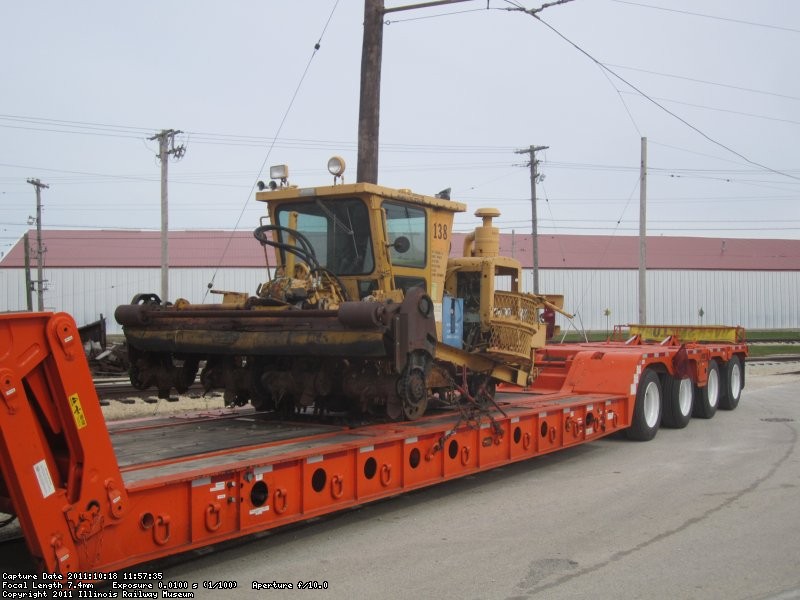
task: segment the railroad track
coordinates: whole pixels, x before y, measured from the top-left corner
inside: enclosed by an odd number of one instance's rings
[[[112,400],[128,404],[132,404],[138,400],[148,403],[158,403],[158,393],[156,389],[140,390],[133,387],[127,376],[117,376],[113,377],[95,377],[94,383],[102,405],[108,405]],[[747,358],[747,364],[759,364],[800,362],[800,354],[778,354],[766,356]],[[203,394],[203,388],[197,380],[190,388],[187,395],[199,397]],[[180,399],[173,395],[167,401],[176,402]],[[786,345],[799,345],[795,342]],[[211,395],[218,395],[213,391]],[[749,345],[760,345],[757,343]],[[787,342],[794,342],[792,339]]]
[[[746,364],[758,364],[781,363],[791,363],[795,362],[800,363],[800,355],[796,354],[783,354],[781,355],[773,355],[757,357],[748,357],[746,360]]]
[[[101,405],[108,405],[112,400],[128,404],[141,400],[147,403],[157,403],[159,399],[157,389],[140,390],[132,386],[128,377],[101,377],[94,379],[94,383]],[[197,380],[189,389],[187,394],[199,396],[203,394],[203,388]],[[180,399],[176,396],[171,396],[167,400],[175,403]]]

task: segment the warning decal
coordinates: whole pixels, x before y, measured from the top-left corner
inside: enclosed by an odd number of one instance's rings
[[[69,401],[72,414],[78,429],[84,428],[87,424],[85,415],[82,409],[81,403],[78,394],[74,394],[69,397]]]

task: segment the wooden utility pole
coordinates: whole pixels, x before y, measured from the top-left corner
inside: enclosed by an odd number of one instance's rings
[[[178,130],[168,129],[154,135],[149,140],[159,140],[159,152],[157,156],[161,163],[161,298],[164,302],[168,301],[169,294],[168,225],[168,168],[169,156],[174,155],[177,161],[186,153],[183,145],[175,147],[175,136],[183,132]]]
[[[26,289],[26,305],[29,312],[33,310],[32,295],[33,284],[31,275],[29,235],[27,231],[23,236],[24,252],[25,285]]]
[[[642,136],[641,141],[640,186],[639,241],[639,271],[638,275],[639,293],[639,324],[646,324],[647,320],[646,313],[646,196],[647,147],[647,138]]]
[[[530,158],[528,165],[530,169],[531,197],[531,221],[532,243],[533,277],[533,294],[539,294],[539,280],[538,276],[539,264],[538,239],[538,224],[537,211],[536,184],[539,177],[538,168],[539,161],[536,158],[536,152],[550,148],[547,146],[536,146],[532,145],[528,148],[515,151],[518,154],[529,154]]]
[[[362,52],[358,139],[357,182],[377,183],[378,169],[380,107],[380,92],[384,5],[383,0],[365,0]]]
[[[36,252],[37,258],[37,278],[36,282],[37,292],[37,310],[40,312],[44,310],[43,294],[44,290],[43,267],[43,259],[44,251],[42,241],[42,228],[41,230],[42,216],[41,188],[49,189],[49,185],[43,183],[38,179],[28,179],[27,182],[35,187],[36,195],[36,215],[37,237],[37,248]]]
[[[358,136],[357,182],[377,183],[378,175],[379,151],[380,93],[383,30],[385,14],[396,12],[463,2],[468,0],[436,0],[412,5],[384,8],[384,0],[365,0],[364,17],[364,28],[362,48],[361,79]]]

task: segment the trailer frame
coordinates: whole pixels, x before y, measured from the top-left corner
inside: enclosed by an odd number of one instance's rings
[[[651,439],[659,428],[667,388],[687,378],[699,395],[708,393],[715,378],[720,407],[734,409],[744,383],[743,363],[748,351],[742,337],[733,342],[680,341],[681,329],[676,327],[659,343],[648,342],[639,333],[624,341],[545,346],[535,352],[536,378],[530,388],[499,386],[494,409],[436,410],[416,421],[376,423],[358,427],[296,419],[286,420],[248,408],[109,423],[105,422],[73,319],[65,313],[23,313],[0,315],[0,511],[17,514],[29,552],[40,571],[75,580],[102,581],[114,572],[150,561],[319,516],[570,447],[624,431],[633,439]],[[735,403],[731,395],[732,364],[740,367]],[[657,405],[659,415],[647,414]]]

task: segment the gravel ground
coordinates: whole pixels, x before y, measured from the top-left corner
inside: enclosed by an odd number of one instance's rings
[[[745,372],[745,390],[752,389],[760,389],[793,382],[800,382],[800,361],[796,362],[784,362],[747,364]]]
[[[160,416],[182,412],[217,410],[224,408],[222,393],[212,393],[206,396],[192,394],[180,396],[178,401],[158,399],[153,395],[152,399],[156,402],[146,402],[137,397],[134,402],[130,403],[113,400],[106,406],[101,407],[107,421],[112,421],[155,416]]]

